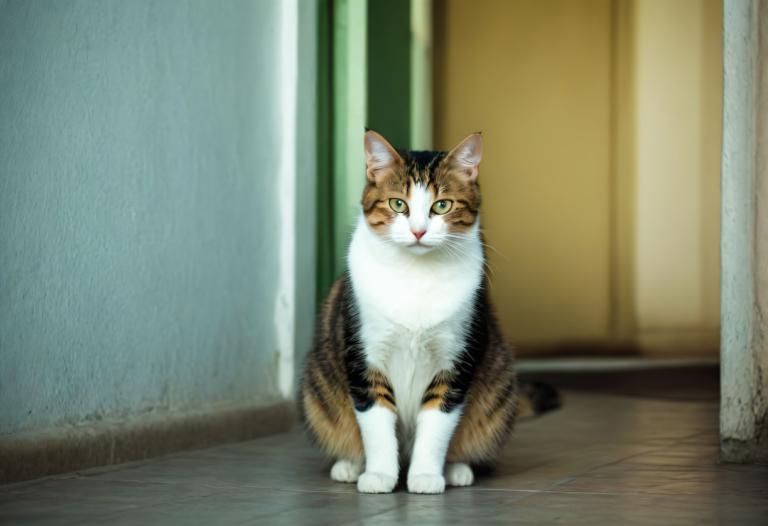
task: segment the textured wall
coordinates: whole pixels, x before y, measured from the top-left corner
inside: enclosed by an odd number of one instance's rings
[[[276,196],[277,133],[278,2],[59,1],[0,1],[0,365],[0,433],[162,409],[188,409],[221,402],[248,402],[276,395],[274,314],[278,262]]]
[[[768,0],[726,0],[724,14],[724,97],[722,185],[722,278],[721,400],[720,425],[722,459],[727,461],[768,463],[768,296],[768,116]]]

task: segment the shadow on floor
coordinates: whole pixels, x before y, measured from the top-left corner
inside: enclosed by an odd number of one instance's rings
[[[718,402],[720,389],[719,378],[719,367],[715,365],[699,365],[680,367],[652,366],[647,368],[631,370],[571,371],[532,372],[519,375],[522,380],[544,382],[562,390],[609,394],[656,399],[695,400]]]

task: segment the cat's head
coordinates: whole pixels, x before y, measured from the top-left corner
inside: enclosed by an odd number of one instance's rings
[[[396,150],[384,137],[372,130],[365,133],[365,147],[367,171],[367,184],[363,192],[362,205],[365,219],[372,230],[384,240],[416,254],[423,254],[439,248],[450,250],[451,246],[477,234],[480,194],[477,179],[482,150],[482,138],[479,132],[468,136],[449,152],[417,151]]]

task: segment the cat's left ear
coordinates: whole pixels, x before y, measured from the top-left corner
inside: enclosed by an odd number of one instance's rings
[[[376,132],[369,130],[365,134],[366,171],[368,180],[374,184],[381,180],[384,175],[402,166],[404,162],[393,146],[382,136]]]
[[[469,182],[475,182],[478,176],[478,170],[482,155],[483,144],[481,132],[477,132],[470,135],[463,140],[454,148],[450,151],[446,157],[446,162],[448,162],[452,170],[463,173],[467,178]]]

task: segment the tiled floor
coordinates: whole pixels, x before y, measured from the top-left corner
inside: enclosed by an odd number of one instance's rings
[[[661,524],[768,524],[768,467],[718,465],[717,428],[717,402],[708,396],[654,398],[632,394],[611,394],[580,390],[564,392],[565,408],[538,419],[522,422],[495,473],[484,476],[472,488],[450,489],[442,496],[410,495],[401,487],[392,495],[357,495],[354,486],[330,482],[327,463],[299,432],[158,459],[0,488],[0,524],[194,524],[217,525],[254,524],[501,524]]]

